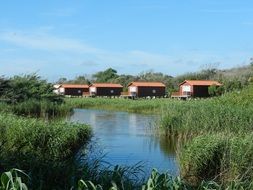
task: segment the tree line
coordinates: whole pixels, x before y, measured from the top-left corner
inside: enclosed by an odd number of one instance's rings
[[[239,90],[243,88],[249,84],[253,79],[253,60],[249,65],[230,69],[222,70],[218,69],[213,66],[209,66],[197,72],[191,72],[180,75],[175,77],[159,72],[155,72],[151,71],[143,72],[137,75],[118,74],[117,70],[110,68],[103,71],[98,72],[89,77],[85,75],[78,76],[70,81],[66,78],[60,78],[56,83],[63,84],[61,83],[80,84],[103,83],[118,83],[124,86],[124,91],[127,91],[127,86],[130,82],[135,81],[144,81],[152,82],[156,81],[163,82],[166,86],[167,92],[170,93],[178,91],[178,85],[185,80],[216,80],[222,83],[222,87],[217,88],[211,87],[210,90],[210,94],[213,95],[221,94],[225,92],[229,92],[235,90]]]
[[[76,78],[69,80],[65,78],[60,78],[56,83],[89,84],[96,82],[105,83],[103,82],[115,83],[119,83],[124,86],[124,90],[127,91],[127,86],[130,82],[135,81],[159,81],[164,83],[166,87],[168,93],[178,91],[178,85],[185,80],[216,80],[224,84],[218,88],[210,87],[209,91],[210,95],[215,95],[236,90],[240,90],[249,84],[253,82],[253,62],[246,66],[229,69],[225,70],[221,70],[214,68],[210,68],[204,69],[198,72],[194,72],[188,73],[174,77],[160,72],[155,72],[151,71],[143,72],[138,75],[132,75],[120,74],[114,69],[110,68],[93,74],[91,78],[89,78],[85,75],[81,76],[77,76]],[[63,102],[63,98],[54,94],[53,91],[53,85],[46,80],[42,78],[35,73],[31,74],[14,76],[12,77],[8,77],[0,76],[0,100],[8,102],[15,103],[23,102],[29,99],[37,100],[39,101],[44,100],[57,103]]]

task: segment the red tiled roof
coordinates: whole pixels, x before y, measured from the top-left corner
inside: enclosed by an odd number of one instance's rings
[[[90,86],[97,87],[103,87],[118,88],[123,88],[123,86],[119,84],[111,83],[95,83]]]
[[[88,85],[78,84],[62,84],[61,87],[66,88],[89,88],[89,86]]]
[[[195,85],[196,86],[209,86],[214,85],[221,86],[222,84],[216,81],[208,80],[186,80],[179,85],[181,85],[185,83],[187,83],[193,86]]]
[[[142,87],[165,87],[165,85],[161,82],[132,82],[127,86],[136,86],[139,87],[137,86]]]

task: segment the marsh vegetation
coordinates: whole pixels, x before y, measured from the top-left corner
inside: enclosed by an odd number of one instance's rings
[[[0,169],[3,174],[0,188],[7,189],[6,184],[12,184],[14,189],[19,189],[18,184],[25,189],[25,185],[31,189],[68,189],[72,187],[78,189],[184,189],[252,189],[253,173],[252,166],[253,148],[252,144],[253,126],[253,107],[252,103],[253,93],[251,65],[244,71],[242,76],[230,81],[230,75],[215,71],[213,75],[209,73],[210,78],[222,75],[221,80],[225,81],[223,96],[207,99],[197,99],[186,101],[182,101],[167,99],[136,100],[89,98],[73,98],[65,99],[52,93],[52,85],[35,75],[27,75],[0,79]],[[120,166],[103,167],[103,160],[96,160],[92,164],[88,162],[81,165],[76,160],[76,153],[88,143],[92,135],[92,131],[89,125],[65,122],[57,116],[65,116],[72,112],[73,108],[95,108],[139,113],[156,114],[159,118],[155,132],[165,138],[172,138],[177,139],[177,156],[181,174],[177,177],[154,170],[149,178],[135,176],[144,175],[140,166],[136,165],[132,167]],[[11,168],[21,168],[29,177],[24,176],[15,171]],[[192,73],[185,76],[201,78],[206,75]],[[143,77],[149,77],[154,75],[145,73]],[[119,80],[118,74],[113,80]],[[3,173],[9,169],[11,173]],[[173,80],[168,77],[168,81]]]

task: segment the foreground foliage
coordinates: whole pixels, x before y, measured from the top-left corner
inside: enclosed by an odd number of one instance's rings
[[[71,189],[84,190],[135,190],[133,189],[140,190],[249,190],[253,188],[253,184],[245,187],[245,184],[233,181],[225,187],[218,184],[212,181],[202,181],[199,186],[192,186],[190,185],[180,177],[173,177],[166,173],[160,173],[154,168],[152,172],[147,180],[135,187],[129,187],[124,185],[124,183],[119,182],[124,180],[124,176],[119,176],[117,177],[119,181],[114,181],[115,179],[108,180],[108,185],[96,184],[90,181],[79,180],[76,187],[71,187]],[[22,180],[21,175],[25,178],[30,178],[23,171],[16,169],[11,169],[10,171],[2,173],[1,177],[1,181],[0,190],[28,190],[26,184]],[[119,166],[118,168],[114,168],[113,173],[117,173],[120,168]]]
[[[253,183],[249,184],[246,184],[249,186],[245,186],[245,183],[241,183],[237,181],[233,181],[226,185],[227,186],[220,185],[213,181],[203,181],[197,186],[193,186],[186,182],[186,181],[179,177],[175,177],[171,176],[167,173],[160,173],[155,169],[154,168],[149,178],[140,186],[135,188],[137,190],[251,190],[253,186]],[[131,189],[125,187],[119,186],[113,181],[111,181],[111,185],[109,187],[101,185],[102,184],[95,184],[91,181],[87,181],[81,180],[78,183],[78,190],[132,190],[132,188],[129,188]]]
[[[11,169],[10,171],[2,173],[1,178],[0,190],[28,190],[28,189],[25,183],[23,183],[21,178],[20,175],[26,176],[26,175],[23,171],[16,169]]]
[[[74,174],[75,164],[75,160],[74,158],[77,151],[89,140],[91,133],[89,126],[78,124],[74,124],[58,121],[50,122],[46,122],[42,120],[36,119],[19,117],[11,114],[0,113],[0,170],[7,170],[11,168],[20,168],[28,173],[31,178],[29,185],[30,186],[37,189],[49,189],[57,184],[59,189],[62,189],[71,185],[71,178]]]

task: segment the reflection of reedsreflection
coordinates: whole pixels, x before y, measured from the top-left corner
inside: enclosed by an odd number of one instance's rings
[[[90,121],[91,123],[90,124],[94,126],[95,122],[96,124],[97,113],[96,115],[94,111],[93,113],[90,113]]]
[[[165,157],[175,157],[175,154],[177,146],[177,139],[173,138],[165,137],[166,136],[151,135],[150,138],[146,138],[142,139],[145,141],[144,144],[145,148],[148,148],[149,152],[151,152],[156,149],[160,148],[161,151]]]
[[[137,134],[137,116],[134,114],[129,114],[128,120],[129,124],[129,127],[131,131],[131,133],[136,134]]]

